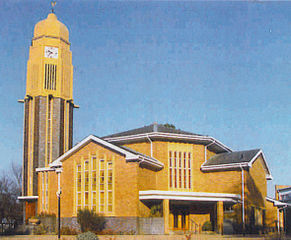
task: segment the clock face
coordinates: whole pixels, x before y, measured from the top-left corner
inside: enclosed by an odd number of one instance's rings
[[[51,47],[45,46],[45,53],[44,53],[46,58],[53,58],[57,59],[58,57],[58,48],[54,47]]]

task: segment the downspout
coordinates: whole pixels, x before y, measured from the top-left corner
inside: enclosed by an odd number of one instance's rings
[[[243,230],[243,234],[245,234],[245,209],[244,211],[245,207],[245,203],[244,188],[244,173],[242,165],[240,165],[241,171],[242,187],[242,216]]]
[[[280,232],[280,220],[279,207],[277,207],[277,228],[279,234]]]
[[[153,157],[153,148],[152,141],[149,136],[148,134],[146,135],[151,145],[151,150],[150,148],[151,152],[151,157]]]
[[[206,145],[205,146],[204,151],[205,159],[205,163],[207,160],[207,148],[216,142],[214,141],[216,140],[212,140],[212,142],[210,144]]]
[[[279,205],[277,208],[277,229],[279,234],[280,232],[280,224],[281,226],[280,221],[280,214]],[[277,189],[278,197],[279,202],[281,200],[281,196],[279,191]]]

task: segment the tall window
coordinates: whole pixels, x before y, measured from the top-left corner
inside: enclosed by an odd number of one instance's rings
[[[92,156],[92,176],[91,174],[92,178],[91,182],[92,192],[92,208],[95,212],[96,211],[96,207],[97,195],[96,190],[97,192],[97,176],[96,167],[97,161],[96,156]]]
[[[170,151],[169,154],[169,176],[170,180],[169,178],[170,182],[169,180],[170,184],[170,188],[174,187],[173,186],[173,160],[172,151]]]
[[[45,176],[45,172],[44,172],[41,174],[42,178],[42,210],[46,209],[45,208],[45,202],[44,204],[45,200],[45,179],[44,174]]]
[[[85,192],[84,196],[85,208],[88,208],[89,206],[89,164],[88,160],[84,162],[84,181],[85,179],[84,184],[84,194]]]
[[[179,152],[179,188],[182,188],[182,154],[183,153]]]
[[[184,188],[187,188],[187,154],[185,151],[183,154],[183,178],[184,176],[183,180],[184,184]]]
[[[81,190],[82,182],[82,178],[81,173],[82,175],[81,169],[81,165],[77,165],[77,171],[76,188],[76,202],[77,210],[81,209],[81,194],[82,188]]]
[[[84,159],[83,162],[76,164],[76,190],[75,194],[76,206],[76,211],[85,208],[94,210],[95,212],[106,213],[113,213],[114,209],[114,174],[113,167],[114,163],[111,158],[106,157],[99,159],[96,155],[92,155],[89,159]]]
[[[188,156],[188,180],[189,178],[188,183],[188,188],[191,189],[192,187],[192,169],[191,158],[191,154],[189,151]]]
[[[112,212],[113,210],[113,186],[112,188],[113,182],[113,176],[112,161],[108,161],[107,164],[107,204],[107,210],[108,212]]]
[[[177,188],[177,153],[175,150],[174,155],[174,187]]]
[[[191,152],[173,151],[169,151],[169,187],[172,188],[187,189],[191,189],[192,187],[191,183],[192,179],[192,177]]]
[[[48,172],[44,172],[45,176],[45,209],[48,210]]]
[[[104,159],[102,159],[100,160],[99,173],[99,210],[100,212],[104,212],[105,198],[105,193],[104,195],[105,189],[105,163]]]

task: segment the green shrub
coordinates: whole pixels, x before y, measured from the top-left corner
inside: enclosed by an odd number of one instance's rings
[[[98,237],[93,233],[89,231],[88,232],[82,233],[77,236],[77,240],[98,240]]]
[[[35,235],[43,235],[47,233],[47,231],[44,225],[42,224],[40,224],[34,228],[33,233]]]
[[[202,227],[202,231],[212,231],[213,229],[212,230],[212,225],[210,221],[206,221],[206,223],[205,221]]]
[[[62,226],[60,232],[61,230],[61,235],[77,235],[78,233],[78,231],[76,229],[68,227],[69,226]]]
[[[36,217],[39,219],[41,223],[44,227],[47,233],[55,233],[56,231],[56,222],[57,224],[56,215],[54,214],[50,214],[43,212]]]
[[[85,209],[83,210],[78,210],[77,217],[77,222],[79,223],[81,230],[81,232],[85,232],[90,231],[95,232],[99,232],[105,228],[105,225],[106,221],[103,215],[100,215],[96,213],[92,210]]]
[[[162,205],[160,204],[155,204],[157,205],[152,205],[150,209],[150,217],[161,217],[163,216]]]

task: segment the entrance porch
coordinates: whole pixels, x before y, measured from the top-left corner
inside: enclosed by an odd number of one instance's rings
[[[186,231],[201,232],[203,224],[208,224],[212,231],[216,231],[218,233],[223,233],[224,206],[231,206],[239,202],[240,202],[241,196],[236,194],[220,193],[188,192],[160,191],[153,190],[151,191],[139,191],[139,199],[144,202],[148,203],[153,201],[162,200],[163,204],[164,232],[166,234],[175,231]]]

